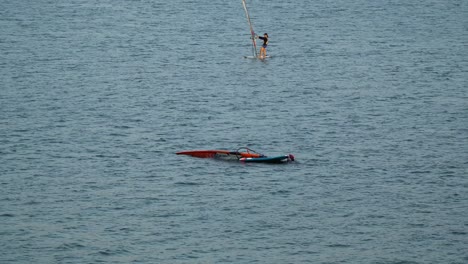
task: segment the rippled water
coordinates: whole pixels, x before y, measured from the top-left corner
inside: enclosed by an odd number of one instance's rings
[[[269,60],[247,60],[242,57],[250,54],[249,32],[240,1],[153,1],[103,0],[47,1],[1,0],[0,5],[0,263],[433,263],[467,263],[468,221],[468,161],[467,28],[468,6],[466,1],[307,1],[253,0],[248,3],[257,33],[270,33]],[[271,155],[293,153],[298,162],[286,165],[242,164],[174,155],[180,150],[224,148],[235,150],[243,145]]]

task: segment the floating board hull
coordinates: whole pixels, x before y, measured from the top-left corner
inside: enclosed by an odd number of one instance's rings
[[[281,155],[283,156],[267,157],[262,157],[256,158],[248,157],[240,158],[239,161],[249,163],[283,163],[287,162],[292,161],[295,159],[290,157],[292,156],[290,155]]]

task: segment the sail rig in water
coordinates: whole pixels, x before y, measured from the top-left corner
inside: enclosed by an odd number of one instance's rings
[[[256,44],[255,33],[253,29],[253,28],[246,4],[246,1],[244,0],[242,0],[243,7],[245,11],[246,17],[250,28],[252,44],[252,49],[253,55],[255,58],[258,57]]]

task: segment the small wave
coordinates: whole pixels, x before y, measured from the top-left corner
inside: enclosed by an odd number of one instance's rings
[[[176,182],[175,185],[188,186],[193,186],[202,185],[201,183],[193,182]]]
[[[15,215],[13,214],[7,213],[3,213],[5,214],[0,214],[0,217],[15,217]]]
[[[271,192],[272,195],[287,195],[291,193],[291,191],[285,190],[279,190],[277,191]]]
[[[98,251],[98,253],[99,255],[110,256],[114,255],[125,254],[129,253],[129,251],[125,249],[120,249],[122,248],[114,250],[110,249],[106,249]]]
[[[351,247],[351,245],[341,244],[331,244],[326,246],[329,246],[327,247],[338,248],[346,248]]]
[[[467,235],[467,232],[459,230],[455,231],[450,232],[454,235],[463,235],[463,236]]]
[[[63,243],[62,245],[58,246],[58,249],[61,250],[67,250],[80,248],[84,248],[85,246],[79,243],[71,242],[73,243]]]

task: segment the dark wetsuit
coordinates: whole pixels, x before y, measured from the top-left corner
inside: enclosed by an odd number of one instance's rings
[[[263,37],[259,36],[259,39],[262,39],[264,42],[262,46],[262,47],[266,49],[268,44],[268,37]]]

